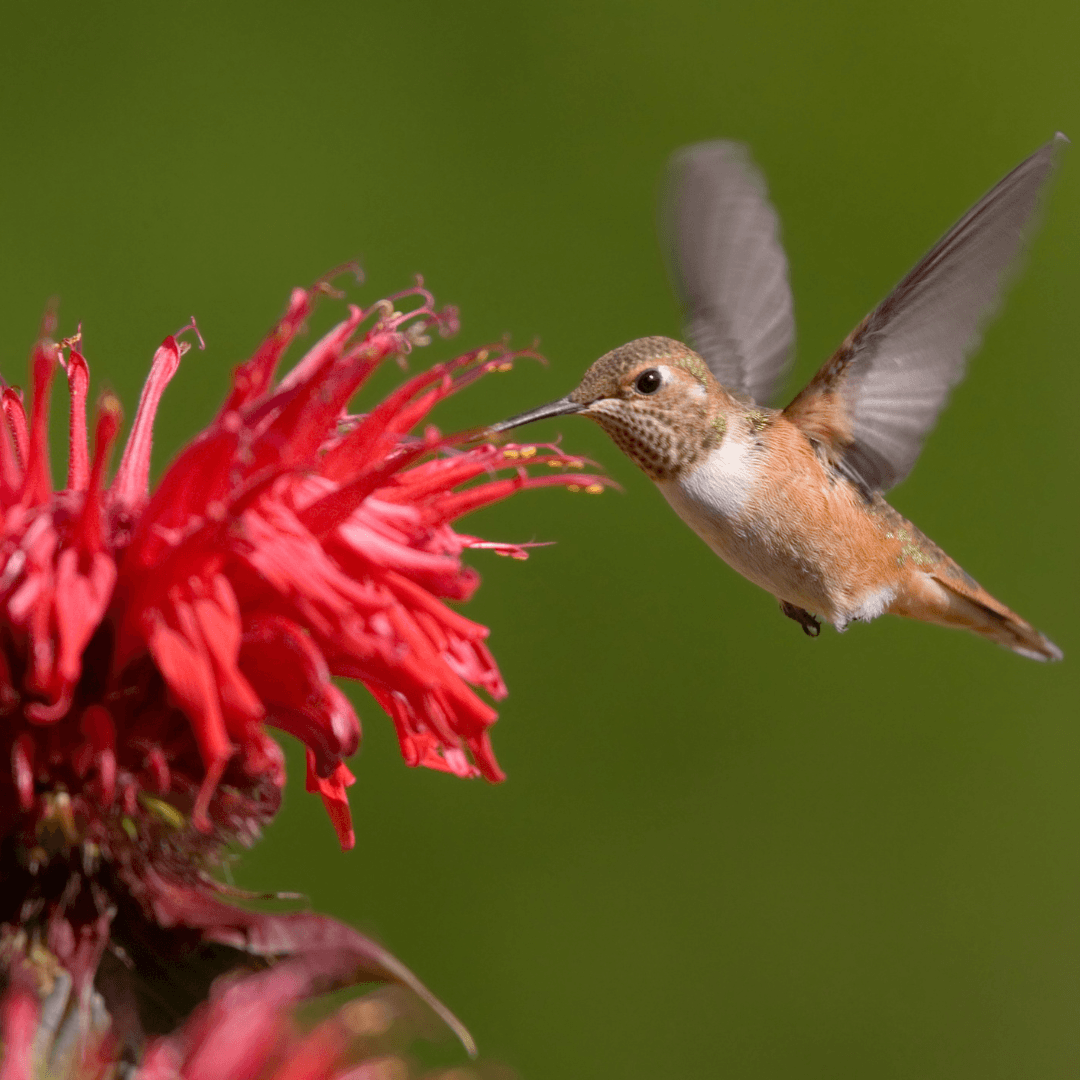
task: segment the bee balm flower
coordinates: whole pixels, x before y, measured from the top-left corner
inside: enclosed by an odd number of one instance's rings
[[[484,641],[488,632],[443,603],[469,599],[479,579],[460,557],[471,546],[522,556],[520,547],[485,543],[452,530],[456,517],[530,486],[594,486],[597,478],[566,471],[530,476],[527,465],[571,463],[556,451],[482,445],[452,452],[463,436],[410,435],[437,402],[486,372],[507,367],[514,357],[503,348],[476,350],[413,377],[364,416],[345,411],[351,398],[383,359],[405,355],[429,328],[453,331],[454,311],[437,312],[421,288],[363,310],[356,306],[276,384],[275,369],[324,286],[294,292],[286,313],[252,358],[234,371],[231,391],[216,420],[177,457],[152,493],[148,486],[153,416],[187,346],[171,336],[158,348],[116,476],[106,485],[106,465],[119,428],[119,405],[106,397],[98,411],[92,455],[86,436],[87,363],[74,346],[39,342],[32,359],[34,401],[28,417],[17,389],[2,391],[6,424],[0,427],[0,499],[4,513],[0,555],[0,694],[11,767],[4,821],[23,816],[79,815],[87,801],[135,815],[146,793],[208,831],[214,826],[246,831],[238,792],[274,803],[283,780],[281,753],[265,725],[288,731],[307,745],[309,788],[322,794],[344,847],[353,843],[344,789],[353,780],[343,761],[359,747],[360,723],[332,676],[360,680],[390,714],[407,763],[501,780],[487,732],[496,714],[475,688],[501,698],[506,689]],[[47,447],[48,390],[58,366],[65,368],[72,398],[68,487],[52,492]],[[404,314],[393,305],[415,295],[420,304]],[[64,793],[74,802],[68,811],[55,804]]]
[[[364,310],[355,306],[279,380],[278,365],[326,286],[294,291],[285,314],[249,361],[238,366],[218,417],[181,452],[152,491],[149,482],[153,418],[187,345],[170,335],[157,350],[118,468],[108,480],[109,459],[120,429],[120,406],[106,395],[88,434],[89,371],[77,340],[39,342],[32,353],[30,411],[15,388],[3,387],[0,439],[0,763],[0,969],[39,972],[37,945],[71,978],[82,1005],[98,990],[126,1016],[136,1013],[138,962],[131,952],[179,928],[186,948],[199,941],[248,953],[258,933],[281,939],[280,924],[220,905],[209,876],[222,842],[250,842],[277,809],[284,781],[283,755],[266,728],[286,730],[306,745],[308,789],[321,794],[343,848],[354,842],[345,789],[354,780],[344,762],[360,744],[360,722],[334,678],[361,681],[392,718],[406,763],[501,780],[487,733],[497,714],[486,699],[506,694],[482,628],[445,604],[469,599],[479,580],[460,558],[472,546],[523,557],[522,548],[483,542],[452,528],[459,516],[526,488],[555,484],[594,488],[598,480],[553,448],[478,445],[422,424],[436,403],[489,371],[507,369],[515,355],[500,347],[476,350],[416,375],[363,415],[348,412],[350,400],[384,359],[403,357],[431,331],[453,332],[456,317],[420,287]],[[50,388],[59,368],[66,374],[71,405],[67,486],[53,491],[47,437]],[[305,945],[289,931],[282,955],[304,954]],[[212,964],[194,982],[206,986],[220,970]],[[17,1031],[18,993],[7,1002]],[[386,978],[410,980],[385,963]],[[533,476],[531,466],[558,466]]]

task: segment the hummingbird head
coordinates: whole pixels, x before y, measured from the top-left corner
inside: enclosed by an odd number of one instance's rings
[[[623,451],[653,480],[671,479],[720,443],[725,425],[715,421],[725,413],[729,399],[699,355],[680,342],[664,337],[648,337],[634,340],[602,356],[591,365],[578,387],[565,397],[492,426],[497,433],[552,416],[579,414],[597,422]]]

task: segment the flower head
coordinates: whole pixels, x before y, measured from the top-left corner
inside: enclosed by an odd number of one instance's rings
[[[326,285],[294,291],[287,312],[250,360],[238,367],[218,418],[173,461],[153,493],[148,486],[153,421],[159,402],[187,347],[172,335],[158,348],[116,476],[106,484],[106,465],[120,426],[118,403],[106,396],[99,407],[91,454],[85,413],[90,372],[74,341],[38,343],[32,357],[33,405],[27,417],[19,390],[2,390],[6,425],[0,425],[0,628],[0,698],[10,750],[11,783],[0,787],[0,797],[41,818],[68,812],[54,805],[57,794],[137,813],[141,794],[163,799],[207,832],[213,823],[245,832],[222,781],[273,802],[282,783],[282,756],[266,725],[289,731],[307,746],[309,788],[322,793],[344,845],[351,843],[344,788],[352,779],[342,760],[357,750],[361,724],[332,676],[361,681],[391,716],[407,763],[501,780],[487,732],[497,714],[475,689],[499,699],[506,689],[484,640],[488,630],[447,607],[444,600],[468,600],[479,579],[460,557],[471,546],[523,557],[521,547],[486,543],[451,528],[456,517],[526,488],[552,484],[597,488],[597,477],[567,471],[531,476],[528,465],[581,466],[554,449],[461,445],[468,435],[411,434],[438,401],[487,372],[508,369],[516,355],[499,346],[479,349],[415,376],[365,415],[347,413],[348,402],[382,360],[406,355],[432,328],[451,333],[456,318],[420,287],[364,310],[356,306],[277,383],[275,369]],[[68,486],[52,492],[47,447],[48,392],[58,366],[66,371],[72,404]]]
[[[293,292],[285,314],[249,360],[236,367],[226,401],[214,421],[180,453],[151,491],[150,457],[155,413],[188,345],[173,334],[157,350],[115,476],[107,474],[121,424],[119,404],[106,394],[88,433],[89,370],[77,337],[56,344],[47,334],[32,350],[30,411],[17,388],[3,386],[0,431],[0,763],[0,945],[0,965],[12,973],[40,942],[86,997],[109,957],[131,955],[116,926],[183,930],[188,944],[212,940],[203,908],[214,888],[208,875],[223,841],[250,842],[278,808],[284,781],[283,755],[267,727],[291,732],[307,747],[307,788],[321,794],[343,848],[354,842],[345,788],[354,780],[344,760],[358,749],[361,723],[334,678],[361,681],[392,718],[406,763],[501,780],[488,735],[497,714],[489,702],[506,691],[485,641],[488,631],[445,604],[469,599],[479,580],[461,554],[474,546],[524,558],[521,546],[486,543],[452,528],[461,515],[527,488],[555,484],[598,491],[600,481],[554,447],[496,446],[422,425],[436,403],[488,372],[508,369],[516,355],[503,346],[477,349],[414,376],[364,414],[350,413],[350,400],[383,360],[404,357],[432,331],[453,332],[457,319],[420,286],[366,309],[355,306],[279,380],[278,366],[327,284]],[[67,486],[53,491],[47,437],[50,388],[59,368],[66,374],[71,401]],[[212,965],[194,981],[203,986],[219,971]]]

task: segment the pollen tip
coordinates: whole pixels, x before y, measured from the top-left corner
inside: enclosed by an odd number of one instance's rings
[[[97,446],[101,448],[99,452],[106,452],[119,431],[123,418],[123,409],[118,397],[110,391],[105,391],[99,398],[97,408],[97,425],[96,440]]]
[[[70,336],[64,338],[58,343],[61,350],[67,349],[72,350],[81,344],[82,338],[82,327],[80,322],[77,328],[76,333]]]

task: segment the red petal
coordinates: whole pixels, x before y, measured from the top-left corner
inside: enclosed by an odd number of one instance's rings
[[[352,826],[351,816],[345,789],[355,783],[355,778],[344,763],[339,763],[330,777],[324,778],[319,776],[316,770],[314,754],[309,747],[307,751],[307,770],[306,791],[319,793],[338,837],[342,850],[351,850],[355,845],[355,833]]]
[[[268,390],[275,370],[282,356],[312,309],[315,292],[297,288],[292,291],[287,311],[261,345],[251,359],[237,367],[233,374],[232,389],[218,415],[219,420],[228,413],[239,409],[260,397]]]
[[[66,365],[69,393],[69,452],[67,488],[72,491],[84,491],[89,480],[89,453],[87,437],[86,405],[89,383],[89,368],[81,353],[71,350]]]
[[[174,336],[167,337],[154,355],[149,376],[143,388],[132,429],[118,470],[111,489],[114,496],[122,505],[129,507],[140,506],[147,499],[153,426],[159,404],[165,389],[178,369],[182,353]]]
[[[0,1080],[32,1080],[35,1074],[33,1047],[39,1016],[39,1006],[30,975],[26,973],[17,978],[13,978],[0,1001],[0,1044],[3,1048],[3,1056],[0,1065]],[[24,965],[17,964],[12,967],[19,972]]]

